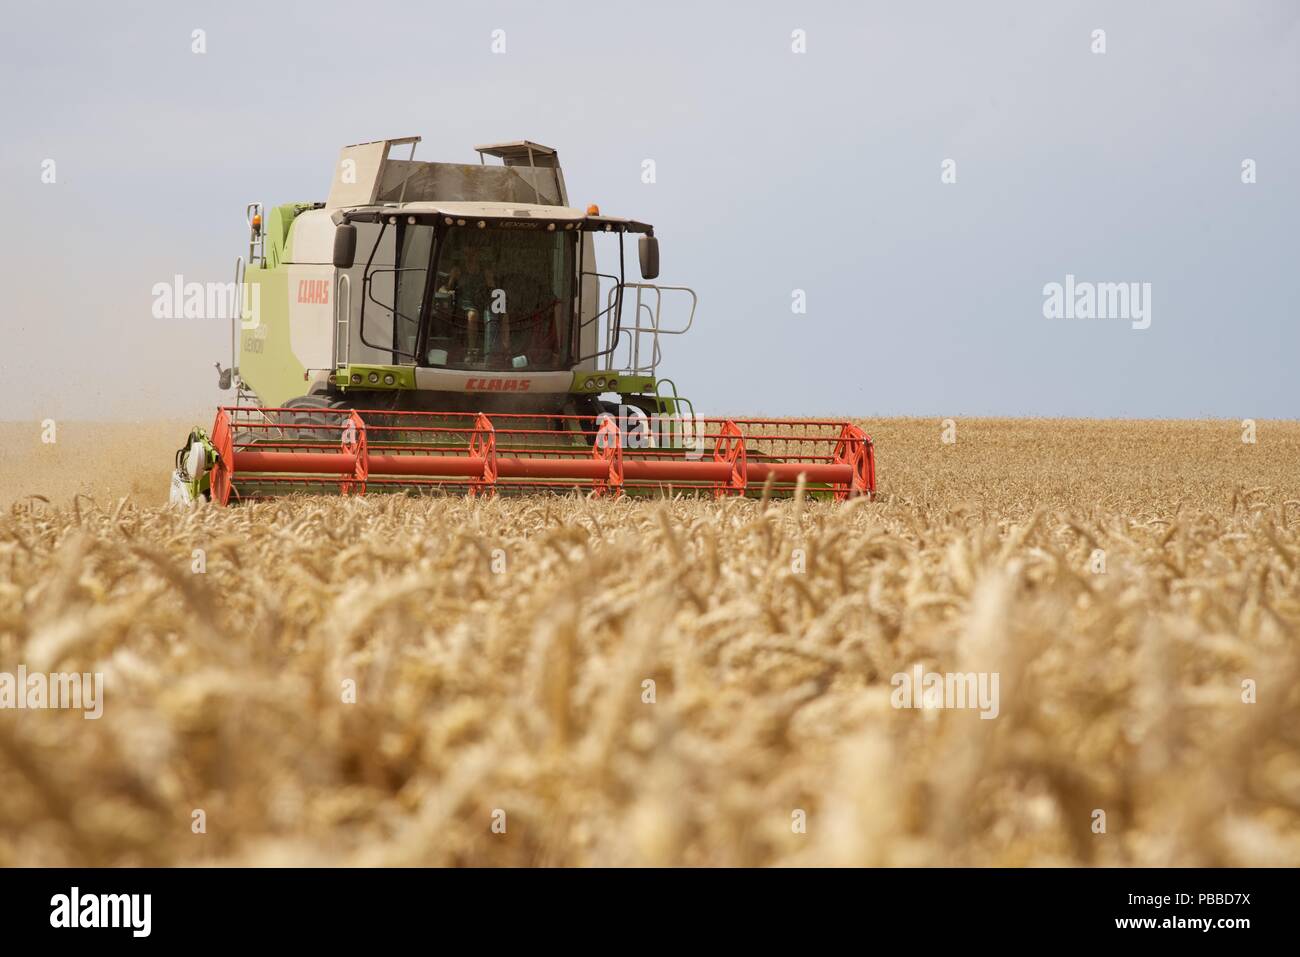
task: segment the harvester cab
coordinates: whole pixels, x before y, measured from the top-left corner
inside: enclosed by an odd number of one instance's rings
[[[698,297],[686,286],[659,284],[659,243],[650,224],[602,213],[598,206],[571,207],[557,150],[527,140],[478,146],[478,164],[416,161],[417,136],[345,146],[325,202],[248,206],[249,248],[235,268],[244,307],[231,323],[231,366],[218,372],[236,400],[219,410],[211,433],[196,428],[177,455],[172,498],[183,503],[207,496],[221,503],[297,490],[347,493],[457,488],[490,494],[501,488],[574,488],[613,493],[665,486],[742,495],[756,481],[780,492],[802,481],[822,484],[841,497],[874,489],[870,439],[847,423],[705,420],[659,371],[664,338],[686,334],[694,321]],[[627,246],[635,238],[640,280],[627,280]]]

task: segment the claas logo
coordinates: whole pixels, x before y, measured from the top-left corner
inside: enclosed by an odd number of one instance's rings
[[[466,390],[471,391],[511,391],[520,392],[529,391],[531,384],[531,379],[497,378],[469,378],[466,383]]]
[[[329,280],[325,279],[311,280],[306,279],[298,281],[297,302],[301,304],[320,304],[325,305],[329,303]]]

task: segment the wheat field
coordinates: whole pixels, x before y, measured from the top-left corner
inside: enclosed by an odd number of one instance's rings
[[[0,865],[1300,865],[1300,422],[1260,422],[1250,443],[1239,421],[956,420],[953,443],[937,419],[861,421],[876,443],[881,495],[873,502],[671,500],[309,498],[181,512],[162,504],[179,425],[62,426],[56,444],[41,444],[38,424],[0,426],[0,670],[103,672],[103,717],[93,721],[74,711],[0,711]],[[916,668],[999,676],[996,718],[968,709],[894,708],[893,676]]]

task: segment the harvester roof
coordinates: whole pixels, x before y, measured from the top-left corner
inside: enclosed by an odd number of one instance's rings
[[[325,207],[331,210],[374,204],[413,202],[495,202],[567,205],[568,200],[556,149],[526,140],[478,145],[479,164],[416,161],[413,154],[420,137],[405,137],[349,145],[342,150]],[[395,147],[410,146],[410,157],[401,159],[391,155]],[[488,156],[502,161],[500,165],[486,163]]]
[[[337,211],[334,215],[335,222],[378,222],[390,217],[413,217],[421,223],[442,219],[451,221],[446,225],[487,225],[530,228],[540,224],[596,232],[624,232],[654,234],[652,225],[626,218],[589,213],[573,207],[511,202],[471,202],[451,201],[429,202],[415,202],[352,207]]]
[[[537,166],[546,165],[549,158],[551,163],[558,162],[558,153],[554,148],[526,140],[480,145],[474,148],[481,156],[490,156],[501,159],[508,165],[520,164],[524,163]]]

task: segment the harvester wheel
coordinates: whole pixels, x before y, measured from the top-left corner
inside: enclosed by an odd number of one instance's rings
[[[328,426],[336,428],[341,424],[338,416],[319,414],[323,411],[345,408],[344,404],[321,394],[309,394],[284,401],[282,408],[296,411],[279,413],[279,420],[285,438],[294,441],[330,443],[335,437],[332,430],[313,427]]]
[[[656,406],[648,399],[632,395],[625,403],[599,400],[600,411],[598,415],[607,414],[614,420],[623,436],[624,447],[645,448],[655,441],[652,432]],[[634,411],[623,418],[620,414],[625,407]]]

